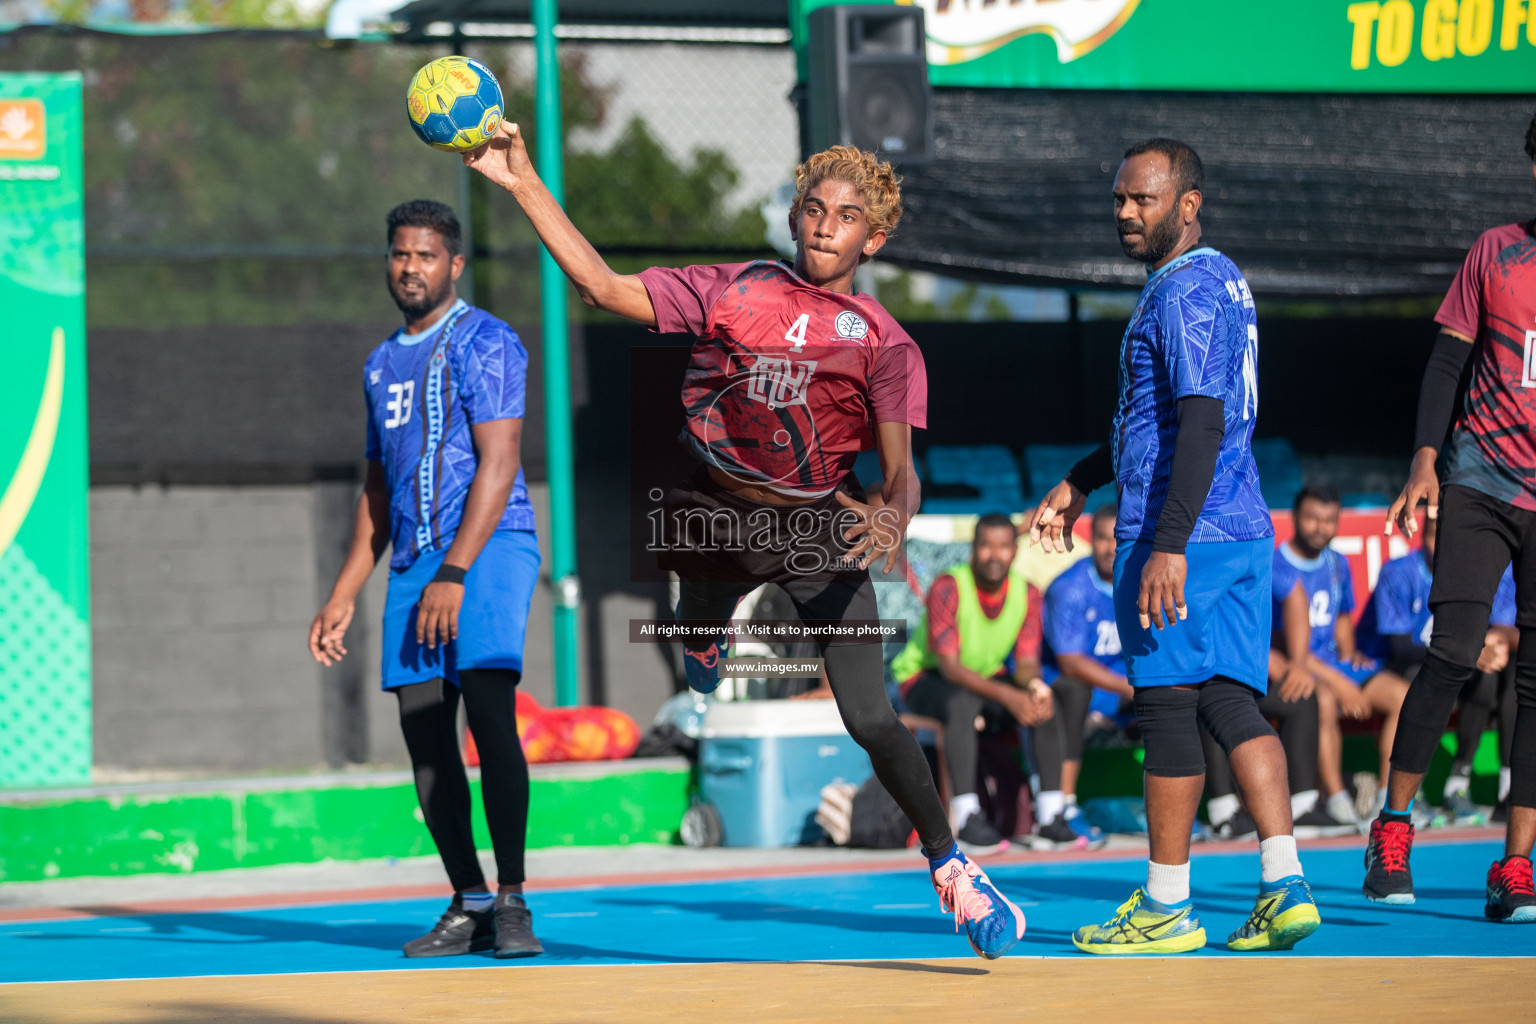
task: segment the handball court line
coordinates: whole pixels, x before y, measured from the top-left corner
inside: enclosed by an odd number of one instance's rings
[[[304,987],[307,975],[375,977],[388,986],[416,984],[396,976],[454,971],[472,993],[517,974],[624,979],[636,968],[671,979],[673,967],[763,969],[765,979],[793,964],[842,964],[851,978],[864,978],[876,964],[940,962],[968,951],[921,873],[884,861],[873,871],[851,862],[835,873],[762,874],[753,877],[565,888],[534,899],[535,923],[547,953],[536,960],[496,961],[486,953],[436,960],[405,960],[399,946],[424,931],[440,913],[445,893],[405,901],[375,892],[372,902],[314,902],[266,908],[66,918],[0,925],[0,1000],[44,982],[59,993],[98,983],[159,985],[180,993],[182,981],[199,981],[248,992],[248,978],[265,978],[280,988]],[[1536,956],[1536,928],[1493,924],[1482,919],[1482,878],[1501,845],[1483,841],[1428,843],[1415,854],[1419,901],[1413,908],[1390,908],[1368,903],[1360,894],[1361,861],[1358,842],[1309,851],[1305,860],[1325,926],[1296,953],[1237,959],[1307,963],[1331,972],[1333,960],[1346,959],[1375,974],[1380,958],[1415,957],[1425,963],[1499,961]],[[1033,962],[1043,956],[1078,963],[1093,960],[1073,948],[1069,936],[1081,924],[1105,920],[1145,876],[1144,854],[1124,848],[1111,856],[1022,859],[988,865],[993,881],[1026,911],[1029,928],[1010,960]],[[1191,886],[1209,940],[1206,949],[1177,959],[1207,961],[1229,958],[1222,941],[1251,912],[1257,885],[1257,858],[1250,847],[1246,856],[1201,856]],[[1015,969],[968,958],[953,969],[970,972]]]
[[[217,896],[178,900],[127,901],[50,907],[0,907],[0,924],[84,918],[227,911],[439,898],[447,892],[446,883]],[[865,874],[916,870],[917,861],[840,855],[831,860],[688,870],[663,870],[633,873],[611,873],[566,877],[529,878],[525,884],[528,891],[553,892],[631,886],[699,883],[736,880]],[[986,868],[1140,859],[1145,857],[1145,844],[1106,847],[1096,851],[1013,851],[977,859]],[[1503,828],[1486,827],[1424,832],[1415,838],[1416,846],[1503,840]],[[1192,857],[1257,854],[1257,840],[1234,842],[1207,842],[1191,846]],[[1298,841],[1300,850],[1364,849],[1364,837],[1348,836]]]
[[[691,1021],[816,1022],[932,1021],[983,1015],[1040,1022],[1123,1019],[1227,1024],[1234,1019],[1283,1022],[1376,1021],[1410,1008],[1415,1021],[1465,1020],[1472,1012],[1491,1020],[1530,1020],[1529,959],[1296,958],[1282,955],[1191,959],[948,959],[556,968],[534,967],[469,975],[449,970],[98,982],[0,987],[0,1018],[11,1024],[194,1024],[215,1020],[225,1024],[497,1024],[586,1024],[678,1024]]]

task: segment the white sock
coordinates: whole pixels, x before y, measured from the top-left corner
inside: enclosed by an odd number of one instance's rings
[[[490,891],[478,892],[480,891],[460,893],[461,903],[465,910],[484,912],[491,910],[495,904],[496,894]]]
[[[1317,790],[1313,789],[1291,794],[1291,810],[1293,818],[1301,815],[1314,808],[1318,801],[1319,794]]]
[[[1181,865],[1164,865],[1148,860],[1148,868],[1147,895],[1155,901],[1164,905],[1174,905],[1189,900],[1189,887],[1190,865],[1188,861]]]
[[[1302,872],[1294,837],[1289,835],[1283,835],[1261,840],[1260,844],[1261,866],[1261,878],[1264,883],[1271,883],[1289,876],[1300,876]]]
[[[1470,786],[1470,774],[1462,774],[1458,772],[1452,772],[1447,778],[1444,789],[1444,794],[1447,799],[1456,793],[1468,793]]]
[[[1077,807],[1077,798],[1075,793],[1064,793],[1064,802],[1069,807]]]
[[[1053,791],[1044,791],[1039,794],[1037,802],[1037,817],[1039,825],[1048,825],[1063,813],[1067,802],[1059,789]]]
[[[1501,801],[1507,800],[1511,785],[1511,769],[1508,767],[1501,767],[1499,771],[1499,780],[1498,799]]]
[[[1358,817],[1354,802],[1347,790],[1342,790],[1328,797],[1326,804],[1327,811],[1331,817],[1338,821],[1348,823],[1357,821]]]
[[[956,794],[951,800],[950,809],[950,822],[952,829],[958,832],[965,824],[973,813],[980,813],[981,807],[978,795],[974,793]]]
[[[1207,809],[1210,823],[1213,827],[1218,826],[1230,820],[1236,813],[1240,805],[1239,798],[1235,793],[1210,798],[1207,803]]]

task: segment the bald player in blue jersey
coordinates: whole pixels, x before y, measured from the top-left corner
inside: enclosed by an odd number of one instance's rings
[[[456,893],[432,930],[403,946],[407,957],[433,957],[489,950],[502,959],[543,953],[522,895],[530,778],[516,728],[515,689],[520,680],[527,616],[540,562],[532,510],[521,467],[520,442],[525,406],[527,352],[507,324],[459,299],[454,286],[464,267],[460,225],[451,207],[419,199],[400,205],[387,215],[388,287],[406,323],[373,351],[364,364],[367,475],[355,517],[351,548],[331,594],[310,628],[310,650],[317,661],[329,666],[345,656],[344,638],[360,591],[387,546],[392,549],[383,629],[382,684],[396,696],[423,817]],[[490,892],[478,859],[471,827],[471,797],[459,745],[458,707],[461,699],[481,758],[482,797],[497,864],[498,892]]]
[[[1193,149],[1174,139],[1153,139],[1129,149],[1113,183],[1114,210],[1122,248],[1150,272],[1120,349],[1118,402],[1111,441],[1075,466],[1028,517],[1032,540],[1058,552],[1070,549],[1072,525],[1083,510],[1087,492],[1116,479],[1120,492],[1114,584],[1115,615],[1144,742],[1150,853],[1147,885],[1136,890],[1107,923],[1078,928],[1073,943],[1091,953],[1172,953],[1199,949],[1207,940],[1189,897],[1189,844],[1206,772],[1199,730],[1202,724],[1227,754],[1261,839],[1261,882],[1254,910],[1226,942],[1231,951],[1288,949],[1317,929],[1320,919],[1297,857],[1283,747],[1257,705],[1267,688],[1273,524],[1260,491],[1250,444],[1257,412],[1257,326],[1251,290],[1232,260],[1200,244],[1203,168]]]

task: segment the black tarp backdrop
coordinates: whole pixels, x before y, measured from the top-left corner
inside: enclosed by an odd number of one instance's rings
[[[1112,226],[1110,184],[1126,147],[1155,135],[1178,137],[1199,151],[1206,170],[1204,239],[1236,260],[1260,299],[1285,295],[1354,296],[1442,293],[1469,246],[1483,229],[1536,215],[1536,193],[1523,143],[1536,103],[1528,96],[1432,96],[939,89],[934,94],[937,160],[903,170],[907,216],[881,257],[906,266],[966,277],[1035,284],[1142,286],[1145,271],[1122,257]]]
[[[361,463],[364,428],[361,362],[389,328],[295,331],[224,328],[211,337],[201,330],[92,332],[89,376],[92,476],[94,483],[275,483],[354,474]],[[1115,398],[1117,351],[1124,323],[1108,320],[1079,323],[914,323],[906,325],[924,353],[929,382],[929,429],[917,432],[916,445],[1004,444],[1018,451],[1028,445],[1086,442],[1106,436]],[[1406,467],[1419,379],[1436,329],[1431,320],[1261,318],[1259,437],[1287,437],[1304,456],[1349,453],[1403,458]],[[632,377],[631,348],[684,341],[626,325],[588,325],[573,338],[578,472],[623,477],[631,452],[631,404],[637,402],[680,415],[679,390],[687,349],[676,348],[675,372]],[[544,479],[542,388],[537,330],[522,331],[531,353],[524,458],[530,480]]]

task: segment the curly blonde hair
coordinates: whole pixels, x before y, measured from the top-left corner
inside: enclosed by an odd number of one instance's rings
[[[878,159],[875,155],[850,146],[836,145],[813,155],[796,168],[796,192],[791,208],[791,216],[797,223],[810,189],[827,181],[842,181],[855,188],[864,200],[866,221],[871,234],[882,231],[888,235],[893,234],[903,214],[900,190],[901,179],[894,171],[890,163]],[[860,262],[865,263],[871,258],[861,253]]]

